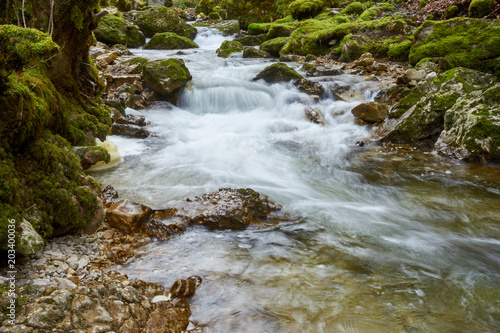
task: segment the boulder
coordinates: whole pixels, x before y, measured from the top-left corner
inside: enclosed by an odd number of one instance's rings
[[[182,59],[170,58],[172,59],[159,60],[147,62],[143,67],[143,76],[146,83],[157,93],[163,96],[168,96],[185,87],[192,78]]]
[[[262,50],[254,48],[255,47],[243,47],[243,58],[270,58],[271,56],[270,54]]]
[[[310,64],[304,64],[302,68],[303,71],[305,71],[307,76],[311,76],[315,77],[320,76],[334,76],[342,74],[342,70],[333,68],[328,68],[324,66],[317,66]]]
[[[273,56],[278,57],[280,56],[280,51],[283,47],[288,41],[290,37],[279,37],[264,42],[260,45],[260,49],[266,52],[267,52]]]
[[[294,85],[298,87],[299,90],[311,95],[321,96],[324,92],[324,88],[320,83],[313,81],[305,79],[299,79],[294,81]]]
[[[236,38],[235,40],[240,42],[243,46],[258,46],[264,42],[267,38],[267,36],[264,32],[264,34],[254,35],[249,35]]]
[[[114,15],[105,15],[99,23],[97,28],[94,30],[94,34],[97,40],[108,45],[121,44],[128,46],[126,47],[135,48],[144,45],[145,41],[145,37],[138,27],[134,25],[122,18]]]
[[[484,71],[491,71],[497,75],[500,74],[500,20],[488,20],[465,18],[460,17],[444,21],[425,21],[414,33],[414,42],[409,55],[409,60],[411,65],[415,65],[423,59],[428,58],[444,57],[454,66],[471,68]]]
[[[373,55],[370,53],[364,53],[356,60],[346,66],[346,69],[349,69],[359,67],[363,68],[366,67],[373,65],[374,61]]]
[[[153,210],[149,207],[126,199],[118,202],[110,206],[106,212],[107,222],[112,226],[128,234],[134,233],[139,230],[144,222],[153,214]]]
[[[351,112],[354,116],[364,121],[374,123],[383,121],[387,116],[389,108],[388,106],[375,102],[371,102],[367,103],[363,103],[353,108]]]
[[[375,96],[374,99],[375,102],[387,105],[389,107],[391,107],[397,102],[407,95],[411,91],[407,86],[403,84],[399,84],[379,91]]]
[[[153,36],[150,41],[145,44],[144,47],[146,49],[164,49],[168,50],[175,49],[181,49],[198,48],[198,45],[187,37],[180,36],[174,33],[170,32],[166,32],[164,33],[158,33]]]
[[[374,132],[380,141],[390,141],[411,142],[428,138],[437,137],[445,127],[445,114],[455,106],[459,98],[463,101],[469,100],[482,91],[490,87],[496,80],[495,76],[464,68],[455,68],[439,75],[436,79],[422,84],[415,88],[391,108],[385,122]]]
[[[397,77],[396,82],[398,84],[408,84],[412,81],[420,82],[421,80],[425,79],[426,74],[427,74],[425,70],[417,70],[412,68],[407,70],[401,76]]]
[[[480,95],[472,94],[459,98],[455,104],[446,112],[444,120],[444,129],[441,133],[435,145],[435,149],[443,155],[470,162],[495,163],[500,163],[500,85],[495,85],[483,91],[479,89]]]
[[[262,79],[268,83],[272,83],[285,82],[304,78],[294,70],[283,63],[276,63],[267,67],[256,76],[252,81],[256,81]]]
[[[134,22],[138,25],[146,37],[153,37],[155,33],[172,32],[185,37],[192,38],[197,34],[196,28],[184,22],[175,10],[162,6],[160,7],[152,7],[148,10],[136,13]]]
[[[236,41],[227,41],[227,40],[222,42],[221,47],[216,50],[217,56],[224,58],[228,58],[231,53],[241,52],[243,50],[243,46],[240,42]]]
[[[365,99],[363,91],[354,89],[352,86],[348,85],[339,85],[335,84],[330,90],[336,100],[345,101],[358,101],[363,100]]]
[[[264,196],[250,189],[233,189],[225,188],[203,196],[190,199],[179,206],[177,216],[181,217],[189,223],[204,225],[210,228],[217,229],[243,229],[247,227],[251,224],[261,224],[267,222],[271,213],[280,211],[281,207]]]
[[[75,150],[76,155],[80,157],[80,164],[84,170],[88,169],[100,161],[107,163],[110,161],[110,155],[107,150],[101,147],[93,146],[88,146],[86,147],[79,148]]]
[[[112,135],[118,135],[136,138],[145,138],[149,136],[149,132],[145,129],[142,127],[135,125],[131,124],[115,123],[112,128]]]
[[[19,223],[16,228],[16,242],[15,244],[16,248],[16,252],[26,256],[32,255],[36,253],[44,247],[45,243],[44,239],[39,235],[33,227],[32,224],[23,218]]]
[[[238,20],[210,20],[206,21],[197,22],[192,26],[201,27],[206,27],[216,29],[218,30],[225,36],[236,34],[240,31],[240,25]]]

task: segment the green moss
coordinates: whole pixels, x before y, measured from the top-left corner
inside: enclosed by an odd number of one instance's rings
[[[353,15],[359,15],[363,13],[365,9],[365,6],[359,2],[355,1],[357,2],[352,2],[340,12],[340,14]]]
[[[303,20],[308,18],[312,18],[319,14],[325,7],[325,2],[321,0],[294,0],[290,5],[290,11],[294,19]]]
[[[456,18],[450,20],[437,22],[427,21],[415,31],[414,36],[415,42],[410,52],[409,59],[411,64],[414,65],[424,58],[429,58],[444,57],[450,61],[452,65],[478,69],[485,71],[491,71],[498,74],[497,59],[500,55],[500,22],[476,19]]]
[[[420,0],[419,4],[419,8],[422,8],[426,6],[428,0]]]
[[[469,13],[471,16],[480,18],[485,16],[490,13],[493,9],[493,5],[494,1],[492,0],[472,0],[470,4],[468,9]]]
[[[95,37],[96,35],[97,40],[109,45],[120,44],[127,45],[128,47],[135,48],[144,45],[145,42],[145,38],[141,31],[137,27],[126,20],[124,18],[112,15],[105,15],[99,23],[98,27],[94,32]]]
[[[448,20],[449,19],[456,17],[459,11],[459,7],[455,5],[451,5],[453,6],[448,7],[445,12],[445,16]]]
[[[388,58],[392,60],[401,61],[408,61],[409,54],[413,43],[411,40],[406,39],[401,42],[390,45],[387,54]]]
[[[280,55],[280,51],[288,41],[290,39],[287,37],[279,37],[267,41],[265,42],[260,45],[260,49],[267,52],[273,56],[277,57]]]
[[[217,56],[225,58],[227,58],[231,53],[240,52],[243,50],[243,46],[240,42],[236,41],[228,41],[226,40],[221,44],[220,48],[216,50]]]
[[[134,23],[138,25],[146,37],[153,37],[155,33],[172,32],[185,37],[191,38],[195,36],[197,32],[195,28],[182,20],[174,9],[169,8],[162,6],[158,7],[152,7],[149,9],[136,15]]]
[[[366,10],[360,15],[358,19],[366,21],[371,20],[377,17],[378,13],[378,11],[374,8],[373,7]]]
[[[178,35],[174,33],[166,32],[168,33],[158,33],[154,35],[149,42],[145,44],[144,49],[165,49],[169,50],[174,49],[181,49],[198,48],[197,44],[188,38]]]

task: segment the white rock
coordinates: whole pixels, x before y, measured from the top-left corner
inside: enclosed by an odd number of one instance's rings
[[[54,260],[64,261],[66,260],[66,256],[62,253],[58,251],[51,250],[43,252],[46,258],[48,255],[48,258]]]
[[[88,256],[85,255],[81,257],[78,261],[79,266],[83,268],[89,265],[90,261],[88,257]]]
[[[71,269],[76,270],[78,269],[79,265],[79,260],[78,256],[74,255],[73,255],[69,257],[66,262]]]
[[[156,297],[155,295],[151,301],[151,303],[156,303],[164,301],[170,301],[170,294],[168,297],[163,295],[157,295]]]
[[[69,290],[71,290],[77,287],[77,285],[71,281],[65,278],[57,278],[54,280],[56,280],[58,288]]]

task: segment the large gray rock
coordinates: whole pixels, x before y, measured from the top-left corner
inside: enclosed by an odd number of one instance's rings
[[[496,85],[491,87],[477,96],[467,96],[458,99],[456,104],[446,112],[444,125],[444,129],[438,139],[435,145],[436,150],[441,154],[466,161],[489,163],[488,162],[500,163],[500,85]]]
[[[390,109],[387,120],[375,131],[377,139],[382,141],[413,142],[439,135],[444,128],[445,113],[452,108],[460,97],[469,99],[480,91],[491,86],[495,80],[495,76],[464,68],[456,68],[439,75],[436,79],[425,83],[413,89],[407,96],[403,98]]]
[[[39,235],[33,227],[31,223],[24,219],[22,219],[19,223],[17,227],[16,238],[16,251],[21,254],[26,256],[34,254],[43,248],[45,243],[44,239]]]

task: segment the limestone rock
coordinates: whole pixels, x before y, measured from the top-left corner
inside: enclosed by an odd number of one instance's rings
[[[376,136],[382,141],[392,141],[411,142],[439,135],[445,127],[445,114],[450,110],[458,110],[459,106],[455,106],[460,97],[460,104],[466,104],[468,100],[474,99],[478,93],[490,87],[497,80],[494,76],[463,68],[455,68],[440,75],[432,81],[420,85],[414,89],[391,108],[388,115],[388,119],[375,131]],[[454,116],[447,116],[447,125]]]
[[[187,37],[180,36],[174,33],[170,32],[163,33],[159,33],[155,34],[151,40],[144,45],[144,49],[164,49],[168,50],[175,49],[183,49],[198,48],[198,45]]]
[[[270,214],[281,210],[281,207],[264,196],[250,189],[235,189],[224,188],[212,193],[186,201],[178,208],[177,216],[181,217],[190,223],[205,225],[210,228],[219,229],[245,229],[248,225],[262,223],[267,221]]]
[[[386,105],[375,102],[369,102],[367,103],[363,103],[353,108],[351,112],[354,116],[364,121],[369,122],[380,122],[384,120],[387,116],[389,108]]]
[[[145,129],[139,126],[134,125],[130,124],[124,124],[114,123],[112,129],[112,134],[114,135],[118,135],[137,138],[145,138],[149,136],[149,132]]]
[[[97,40],[109,45],[120,44],[126,45],[127,47],[134,48],[144,45],[145,41],[145,37],[138,27],[130,23],[121,17],[113,15],[106,15],[100,21],[96,30],[94,30],[94,34]]]
[[[153,212],[152,209],[144,205],[127,200],[122,200],[109,207],[106,214],[107,220],[110,225],[128,234],[138,231],[143,223],[151,216]]]
[[[146,37],[153,37],[155,33],[172,32],[184,37],[193,38],[197,32],[196,28],[184,22],[175,10],[162,6],[158,7],[152,7],[145,11],[138,12],[135,16],[135,22],[140,28]]]
[[[299,79],[295,81],[294,80],[294,85],[298,87],[299,90],[304,92],[310,95],[321,96],[324,92],[324,88],[320,83],[313,81],[305,79]]]
[[[33,227],[32,224],[23,218],[19,223],[16,229],[16,251],[21,254],[26,256],[34,254],[43,248],[45,243],[44,239],[39,235]]]
[[[305,109],[305,114],[307,119],[313,123],[323,125],[327,124],[326,123],[323,113],[319,110],[314,109],[309,107]]]

